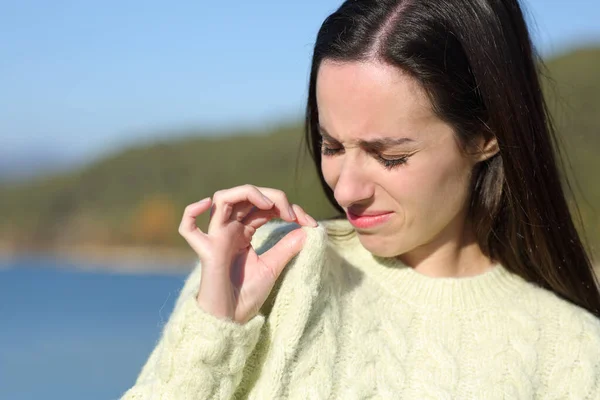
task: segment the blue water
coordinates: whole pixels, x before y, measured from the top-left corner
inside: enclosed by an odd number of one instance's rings
[[[133,384],[137,375],[159,338],[162,328],[168,319],[187,274],[171,275],[123,275],[107,273],[78,272],[74,264],[59,259],[32,257],[24,257],[14,261],[0,260],[0,399],[23,400],[27,399],[96,400],[116,399]]]

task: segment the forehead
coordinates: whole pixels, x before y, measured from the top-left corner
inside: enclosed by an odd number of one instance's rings
[[[317,77],[316,94],[320,125],[333,135],[342,135],[346,137],[382,136],[413,136],[430,124],[440,122],[433,112],[427,95],[415,79],[398,68],[385,64],[370,62],[355,62],[341,63],[325,60],[320,67]]]

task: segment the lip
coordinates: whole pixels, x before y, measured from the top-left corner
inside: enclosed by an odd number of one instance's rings
[[[382,224],[388,221],[394,212],[366,213],[361,215],[357,215],[347,211],[347,216],[350,223],[354,226],[358,228],[371,228]]]

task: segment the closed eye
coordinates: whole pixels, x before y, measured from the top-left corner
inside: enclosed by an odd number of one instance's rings
[[[370,152],[387,170],[391,170],[394,168],[406,163],[409,156],[404,156],[396,158],[388,158],[384,157],[380,154],[375,152]],[[343,147],[332,147],[321,140],[321,153],[325,156],[333,156],[338,154],[343,151]]]

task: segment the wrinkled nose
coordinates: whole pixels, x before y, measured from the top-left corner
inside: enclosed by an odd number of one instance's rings
[[[368,172],[364,166],[360,163],[353,160],[347,159],[342,164],[339,176],[334,189],[334,196],[339,205],[345,209],[353,205],[367,202],[373,197],[374,191],[374,185],[368,176]]]

